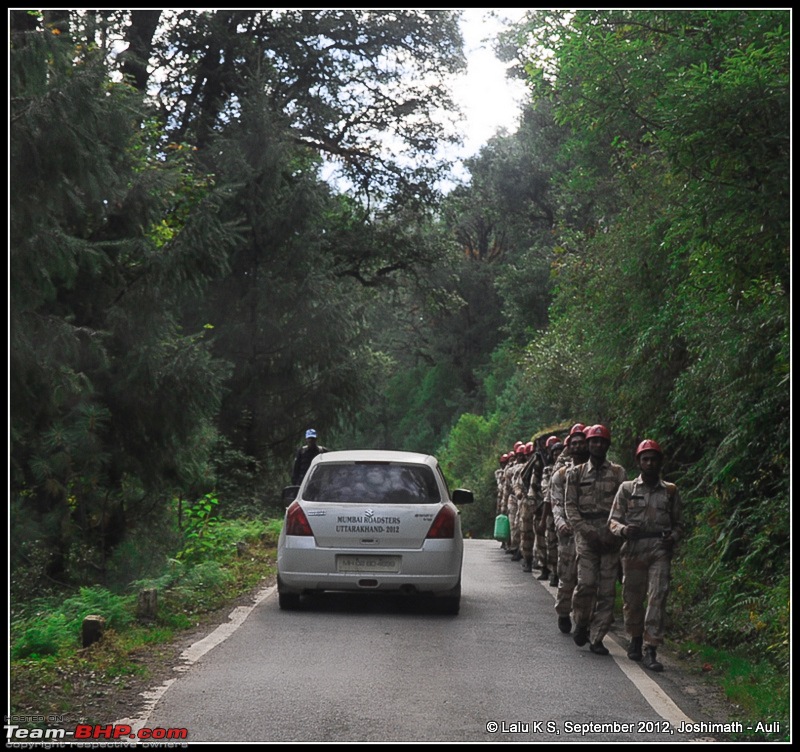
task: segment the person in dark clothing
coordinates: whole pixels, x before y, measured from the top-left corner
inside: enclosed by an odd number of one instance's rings
[[[308,429],[305,434],[306,441],[306,445],[298,449],[295,459],[292,475],[292,485],[300,485],[312,461],[317,455],[329,451],[326,447],[318,445],[317,440],[317,433],[315,429]]]

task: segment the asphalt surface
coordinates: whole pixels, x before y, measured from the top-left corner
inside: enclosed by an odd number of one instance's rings
[[[558,630],[553,606],[555,589],[525,573],[492,540],[467,540],[465,546],[461,613],[457,616],[438,615],[408,598],[329,594],[309,600],[300,611],[280,612],[274,588],[264,592],[256,605],[232,615],[232,620],[188,651],[176,679],[153,694],[152,709],[134,723],[136,728],[188,729],[188,741],[380,742],[679,742],[715,740],[695,698],[683,692],[679,671],[664,658],[666,672],[655,675],[627,659],[623,646],[610,636],[605,639],[612,655],[596,656]]]

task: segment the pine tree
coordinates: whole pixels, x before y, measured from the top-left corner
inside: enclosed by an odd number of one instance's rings
[[[152,126],[138,90],[110,79],[102,52],[74,42],[65,22],[39,24],[18,17],[11,30],[10,253],[11,293],[10,389],[12,410],[11,482],[20,524],[49,520],[51,538],[42,547],[54,552],[47,568],[52,577],[103,577],[107,554],[133,521],[142,521],[152,508],[159,517],[172,489],[201,464],[202,446],[188,452],[198,434],[206,432],[218,406],[225,367],[211,357],[202,332],[182,332],[178,320],[179,304],[225,265],[225,235],[210,203],[189,223],[180,202],[204,200],[191,195],[200,183],[185,164],[158,154],[158,129]],[[15,539],[17,554],[28,541]]]

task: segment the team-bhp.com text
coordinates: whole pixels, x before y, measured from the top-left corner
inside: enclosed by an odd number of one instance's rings
[[[187,740],[189,731],[185,728],[142,728],[135,731],[130,725],[122,724],[97,725],[89,724],[78,724],[73,731],[58,728],[44,729],[31,729],[12,724],[5,724],[6,739],[9,746],[16,746],[14,742],[25,743],[34,743],[38,746],[43,743],[51,744],[61,742],[73,746],[77,742],[90,742],[101,743],[104,747],[108,741],[126,742],[132,740],[154,742]]]

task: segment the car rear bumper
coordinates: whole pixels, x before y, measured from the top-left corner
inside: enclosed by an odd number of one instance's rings
[[[326,550],[308,546],[307,539],[298,538],[299,548],[290,542],[280,549],[278,557],[278,572],[283,592],[301,592],[330,590],[347,591],[375,591],[415,593],[441,593],[452,590],[460,583],[463,555],[463,548],[454,546],[452,541],[427,541],[422,549],[414,550],[393,549],[371,550]],[[337,572],[337,555],[370,556],[400,556],[397,572],[364,571],[360,572]]]

